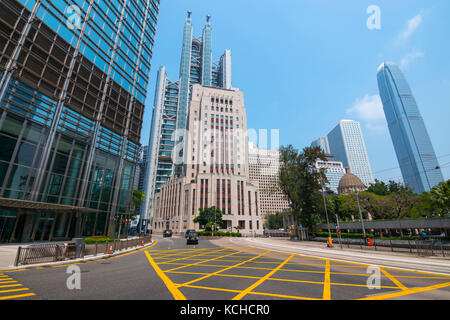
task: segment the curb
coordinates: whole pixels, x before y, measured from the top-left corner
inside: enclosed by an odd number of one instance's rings
[[[128,249],[117,251],[111,254],[103,254],[94,256],[90,256],[83,258],[67,260],[62,261],[45,263],[28,265],[15,267],[11,267],[7,269],[1,269],[0,267],[0,272],[17,271],[29,269],[58,266],[77,264],[99,260],[103,260],[111,258],[117,256],[135,251],[138,251],[146,248],[154,244],[156,241],[152,239],[151,241],[143,246],[135,247]]]

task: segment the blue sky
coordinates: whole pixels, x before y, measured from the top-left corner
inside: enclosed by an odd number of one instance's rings
[[[360,120],[375,178],[401,180],[401,175],[378,95],[376,72],[382,61],[393,61],[401,67],[410,85],[418,104],[446,179],[450,179],[450,145],[449,141],[450,103],[450,43],[449,39],[450,21],[450,0],[388,0],[279,0],[161,0],[142,138],[142,145],[148,144],[156,74],[159,67],[164,64],[172,81],[178,79],[183,29],[187,11],[191,9],[195,36],[200,37],[207,14],[212,14],[211,22],[213,29],[213,56],[216,61],[226,48],[232,51],[233,85],[244,92],[247,112],[248,129],[280,129],[280,145],[291,144],[300,149],[309,145],[314,139],[326,135],[342,119]],[[366,23],[370,15],[365,12],[370,5],[378,5],[381,15],[381,30],[368,30]]]

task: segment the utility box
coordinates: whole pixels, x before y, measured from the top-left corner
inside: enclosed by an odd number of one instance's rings
[[[79,258],[83,257],[84,242],[84,238],[73,238],[71,242],[75,244],[76,246],[75,254],[75,258]]]

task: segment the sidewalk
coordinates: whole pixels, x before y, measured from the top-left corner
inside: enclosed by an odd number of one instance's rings
[[[33,264],[15,267],[14,264],[19,246],[24,247],[31,245],[40,244],[36,242],[32,243],[10,244],[0,245],[0,271],[9,271],[32,268],[50,266],[62,265],[82,262],[103,259],[119,255],[141,249],[146,248],[154,243],[153,238],[150,243],[148,243],[143,246],[139,246],[121,250],[119,250],[111,254],[105,254],[89,255],[82,258],[77,259],[73,259],[55,262],[51,262],[38,264]],[[53,244],[62,243],[66,243],[64,242],[51,242]],[[127,239],[121,239],[121,241],[125,241]],[[139,238],[138,237],[134,237],[129,239]],[[44,242],[48,244],[49,242]]]
[[[386,266],[395,267],[420,271],[436,272],[441,273],[450,274],[450,257],[420,257],[416,255],[397,252],[375,251],[362,250],[353,248],[346,248],[340,249],[339,247],[327,248],[326,244],[306,241],[294,241],[283,239],[284,240],[269,238],[238,238],[233,240],[235,243],[237,241],[246,243],[251,246],[264,248],[279,251],[301,254],[313,257],[332,259],[343,261],[347,261],[372,265]]]

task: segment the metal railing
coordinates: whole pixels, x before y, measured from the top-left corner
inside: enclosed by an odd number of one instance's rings
[[[363,239],[341,238],[332,238],[334,248],[358,248],[364,250],[382,251],[414,254],[420,256],[444,256],[442,257],[450,256],[450,242],[438,239],[424,240],[402,240],[380,239],[371,239],[371,246]],[[326,243],[327,238],[317,237],[313,240]]]
[[[52,262],[63,261],[77,258],[77,244],[74,242],[66,242],[68,243],[48,244],[41,244],[31,245],[24,247],[19,246],[15,261],[14,266],[26,265]],[[99,254],[111,254],[115,252],[135,247],[139,247],[148,243],[151,242],[152,237],[150,235],[137,238],[122,240],[115,240],[114,242],[110,242],[91,244],[82,244],[78,259],[87,256],[95,256]]]

